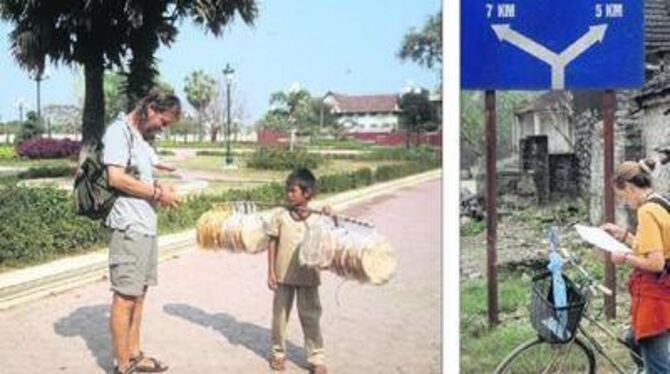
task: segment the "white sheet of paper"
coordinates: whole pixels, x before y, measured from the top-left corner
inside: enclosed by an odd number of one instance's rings
[[[584,240],[598,248],[611,252],[633,252],[629,247],[615,239],[605,231],[597,227],[592,227],[578,224],[574,226],[578,233]]]

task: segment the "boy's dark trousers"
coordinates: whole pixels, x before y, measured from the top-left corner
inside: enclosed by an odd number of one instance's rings
[[[278,358],[285,358],[286,354],[286,342],[287,324],[290,314],[294,298],[297,298],[297,305],[298,313],[304,336],[306,356],[309,363],[313,365],[323,365],[325,357],[323,350],[323,342],[320,327],[321,307],[318,290],[318,286],[301,286],[282,284],[280,283],[274,292],[272,330],[272,356]]]

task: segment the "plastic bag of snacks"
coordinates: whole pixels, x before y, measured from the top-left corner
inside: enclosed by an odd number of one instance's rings
[[[218,208],[207,212],[200,218],[197,231],[198,243],[203,249],[226,250],[234,252],[259,253],[267,248],[267,236],[265,232],[265,228],[270,218],[269,212],[257,212],[257,207],[254,203],[236,202],[227,205],[228,209]]]
[[[216,250],[222,249],[220,241],[220,236],[221,228],[225,221],[233,214],[232,210],[226,207],[219,207],[206,212],[198,219],[196,232],[198,245],[201,249]]]
[[[394,274],[397,264],[396,253],[388,240],[372,227],[353,222],[344,222],[336,226],[329,220],[317,220],[309,225],[304,239],[301,245],[299,259],[303,265],[327,269],[344,278],[377,285],[387,283]]]
[[[307,266],[322,268],[327,268],[332,262],[337,243],[336,243],[333,231],[335,227],[331,218],[319,217],[308,225],[306,229],[304,238],[300,246],[299,257],[300,263]]]

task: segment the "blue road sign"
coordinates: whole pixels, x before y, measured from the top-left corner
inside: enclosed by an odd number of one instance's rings
[[[521,89],[534,90],[557,89],[594,89],[639,88],[644,82],[643,11],[643,1],[637,0],[461,0],[461,88],[466,89]]]

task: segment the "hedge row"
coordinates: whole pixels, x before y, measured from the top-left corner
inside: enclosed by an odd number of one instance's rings
[[[321,155],[317,154],[309,153],[305,150],[288,151],[277,149],[269,149],[261,148],[250,155],[247,161],[247,166],[251,168],[271,170],[292,170],[298,168],[303,168],[316,169],[326,161]]]
[[[202,151],[196,151],[196,156],[218,156],[223,157],[227,154],[226,153],[225,151],[204,150]],[[246,153],[233,151],[231,149],[231,155],[234,156],[243,156],[248,153]]]
[[[329,154],[324,157],[330,159],[339,159],[363,161],[429,161],[439,159],[439,151],[423,147],[418,148],[412,148],[408,149],[404,148],[398,148],[380,149],[365,153],[357,154]]]
[[[27,171],[22,172],[17,175],[18,179],[50,178],[67,177],[72,177],[76,170],[76,166],[66,165],[53,165],[51,166],[44,166],[30,167]]]
[[[0,188],[0,264],[10,266],[30,264],[80,252],[98,245],[103,245],[106,239],[106,233],[98,224],[88,219],[75,215],[71,195],[63,191],[53,188],[26,188],[7,185]]]
[[[225,142],[218,141],[216,142],[205,141],[199,142],[184,142],[180,140],[176,141],[172,140],[162,140],[157,143],[158,148],[187,148],[191,149],[214,148],[221,148],[225,146]],[[255,148],[256,144],[255,142],[237,141],[234,146],[236,147]]]
[[[16,187],[8,184],[0,187],[0,265],[13,266],[30,264],[92,249],[106,244],[107,232],[97,222],[75,215],[71,196],[68,192],[49,187],[37,188]],[[215,195],[194,195],[189,197],[176,209],[159,211],[158,219],[159,231],[164,234],[195,226],[198,218],[214,204],[228,201],[247,200],[275,203],[283,202],[285,195],[282,183],[271,183],[256,188],[243,190],[231,190]],[[395,165],[379,168],[374,172],[367,167],[353,172],[322,176],[318,181],[319,191],[323,193],[335,193],[369,185],[377,182],[421,172],[438,166],[438,164],[422,163],[413,163],[405,165]]]
[[[19,156],[34,159],[64,158],[69,157],[74,157],[78,156],[81,148],[81,142],[68,139],[33,138],[23,141],[16,146],[16,152]]]

